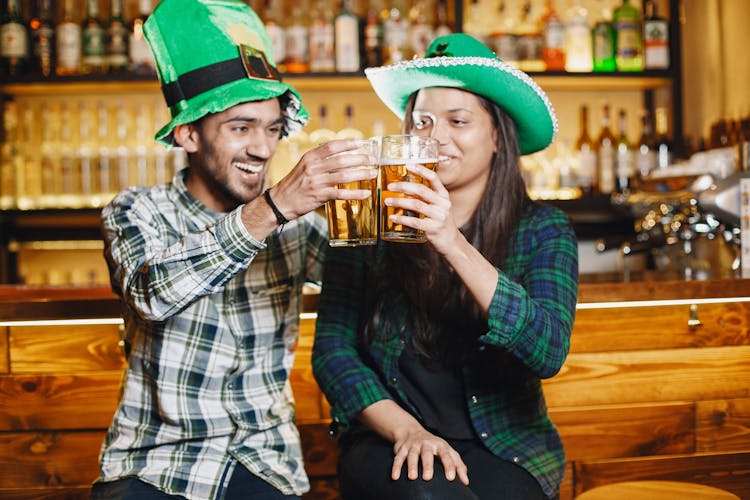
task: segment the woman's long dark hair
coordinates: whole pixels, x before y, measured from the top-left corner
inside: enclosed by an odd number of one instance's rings
[[[456,274],[428,244],[386,244],[383,257],[375,268],[375,311],[381,311],[387,297],[397,296],[409,303],[407,321],[413,333],[413,344],[420,354],[450,365],[460,362],[476,339],[486,328],[486,320],[478,305]],[[529,200],[519,164],[519,150],[515,123],[498,105],[477,94],[480,104],[490,114],[495,131],[497,152],[493,155],[488,183],[477,207],[469,222],[460,229],[469,242],[496,267],[502,268],[511,237],[516,228],[523,208]],[[403,128],[408,133],[414,127],[411,118],[417,92],[408,100]],[[365,341],[369,341],[379,320],[377,312],[368,325]],[[449,331],[451,335],[440,335]]]

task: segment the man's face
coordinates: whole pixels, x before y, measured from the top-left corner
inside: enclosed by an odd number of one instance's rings
[[[208,115],[190,127],[190,139],[182,144],[191,155],[190,162],[191,167],[186,182],[189,192],[208,207],[221,212],[227,212],[257,197],[262,192],[269,162],[276,149],[282,128],[283,120],[278,99],[273,99],[240,104],[220,113]]]

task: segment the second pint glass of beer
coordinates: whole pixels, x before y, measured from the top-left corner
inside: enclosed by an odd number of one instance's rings
[[[439,143],[436,139],[425,136],[411,135],[386,135],[382,140],[380,162],[380,175],[381,189],[380,200],[381,221],[380,238],[386,241],[401,242],[425,242],[425,237],[423,231],[392,222],[389,217],[396,214],[422,218],[421,214],[399,208],[386,206],[382,201],[386,198],[405,197],[409,195],[386,190],[389,184],[395,182],[406,182],[427,183],[422,177],[408,171],[406,167],[410,164],[419,164],[434,171],[437,167]]]
[[[326,203],[326,207],[329,235],[329,243],[331,247],[373,245],[377,243],[377,178],[354,182],[338,184],[338,189],[363,189],[371,192],[371,196],[362,200],[331,200]],[[367,155],[372,158],[372,164],[364,165],[355,168],[377,169],[378,147],[378,140],[370,139],[357,140],[357,147],[339,154],[358,154]]]

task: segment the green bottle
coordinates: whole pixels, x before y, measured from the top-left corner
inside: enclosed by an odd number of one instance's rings
[[[615,30],[610,19],[610,11],[604,10],[592,29],[593,72],[613,72],[617,69],[615,60],[616,48],[616,43]]]
[[[618,71],[643,71],[644,66],[643,59],[641,18],[639,10],[630,4],[630,0],[623,0],[622,4],[614,10],[613,21],[616,37],[616,65]]]

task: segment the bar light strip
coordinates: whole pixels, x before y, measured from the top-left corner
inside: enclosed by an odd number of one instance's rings
[[[624,301],[581,303],[577,304],[577,310],[585,310],[619,308],[651,307],[732,303],[743,303],[750,302],[750,297],[733,297],[729,298],[676,299],[662,300]],[[121,325],[124,321],[120,318],[93,318],[89,319],[68,319],[0,321],[0,327],[37,326],[68,326],[91,325]],[[311,320],[317,318],[317,313],[307,312],[299,315],[300,319]]]

